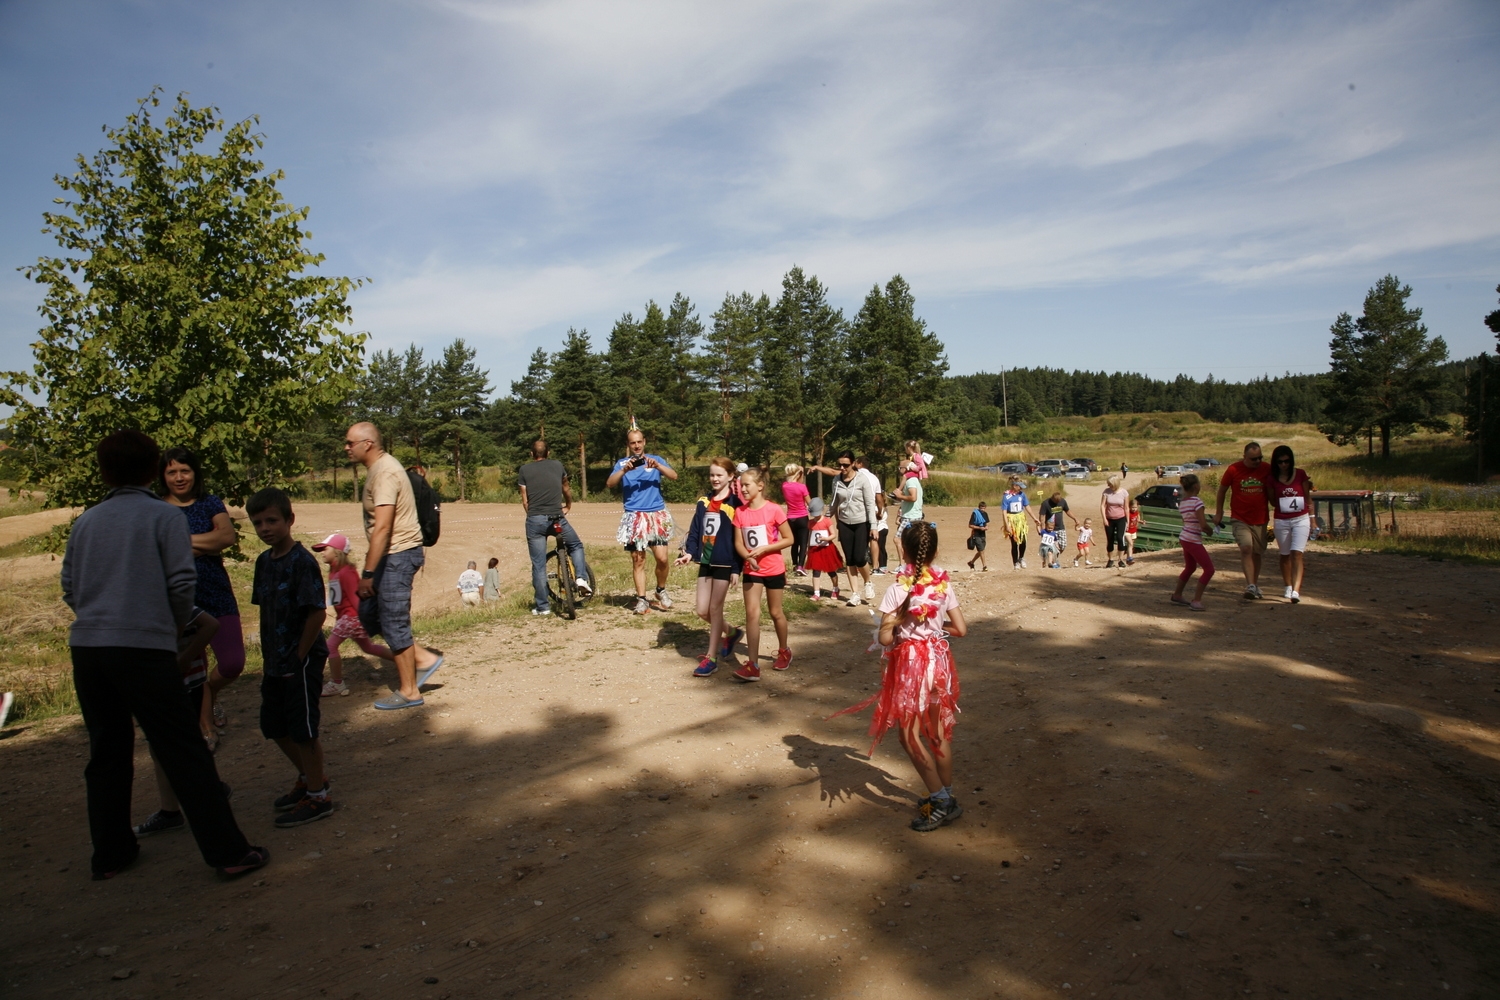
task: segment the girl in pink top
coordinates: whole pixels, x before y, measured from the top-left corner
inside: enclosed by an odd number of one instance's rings
[[[910,826],[920,832],[932,831],[962,815],[963,810],[952,793],[952,732],[958,709],[959,683],[946,637],[966,635],[966,623],[948,573],[933,562],[937,552],[937,528],[925,520],[910,524],[901,534],[902,549],[912,560],[898,569],[896,582],[885,592],[879,636],[885,664],[879,693],[834,715],[848,714],[875,704],[870,730],[873,739],[870,754],[888,729],[898,728],[901,743],[930,794],[919,802],[919,815]]]
[[[931,457],[924,453],[919,442],[915,440],[909,440],[905,445],[910,461],[915,467],[915,473],[918,479],[925,481],[928,477],[928,463]]]
[[[793,656],[788,646],[788,624],[783,608],[783,595],[786,583],[785,561],[781,553],[794,543],[787,526],[787,516],[782,507],[766,500],[764,476],[759,469],[748,469],[739,476],[747,504],[738,510],[734,521],[736,550],[745,563],[742,578],[746,618],[747,659],[744,665],[732,674],[738,680],[751,683],[759,680],[758,652],[760,636],[760,592],[765,592],[767,606],[774,625],[779,649],[772,668],[781,672],[790,666]]]
[[[1183,523],[1179,541],[1184,554],[1185,565],[1171,599],[1172,603],[1189,605],[1193,611],[1205,611],[1202,597],[1215,572],[1214,565],[1202,541],[1208,523],[1204,502],[1199,498],[1200,482],[1196,475],[1187,474],[1181,477],[1180,484],[1185,494],[1178,507]],[[1198,582],[1193,600],[1189,602],[1182,596],[1187,582],[1200,566],[1203,571]]]
[[[784,500],[787,519],[793,538],[792,563],[796,575],[805,576],[809,534],[809,514],[807,504],[810,492],[804,482],[805,473],[801,466],[795,463],[789,463],[784,467],[785,479],[781,485],[781,492]]]

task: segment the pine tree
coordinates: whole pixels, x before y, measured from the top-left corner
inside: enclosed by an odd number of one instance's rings
[[[476,363],[476,352],[461,338],[456,338],[444,351],[442,358],[431,366],[426,381],[429,391],[429,405],[432,419],[429,432],[431,439],[446,447],[454,473],[460,501],[466,497],[466,479],[464,465],[465,449],[479,432],[478,423],[484,412],[487,398],[491,390],[487,371],[480,370]]]
[[[795,265],[783,278],[781,295],[774,306],[765,340],[761,366],[765,389],[774,401],[773,439],[776,449],[796,455],[800,464],[807,464],[810,456],[823,465],[823,444],[835,425],[841,392],[845,323],[841,312],[828,304],[826,287]]]
[[[606,379],[602,357],[594,352],[587,331],[568,330],[563,348],[551,358],[551,378],[546,392],[551,439],[576,449],[580,500],[587,500],[588,440],[598,426],[600,414],[604,411]]]
[[[771,305],[767,296],[752,297],[748,291],[736,295],[728,295],[713,316],[713,324],[705,338],[705,349],[701,361],[703,375],[716,398],[719,427],[718,439],[729,456],[753,465],[766,464],[772,449],[773,401],[765,391],[762,380],[761,363],[770,322]]]

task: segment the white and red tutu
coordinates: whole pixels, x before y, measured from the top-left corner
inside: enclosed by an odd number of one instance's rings
[[[942,637],[908,639],[900,642],[882,654],[885,661],[880,690],[869,699],[834,714],[831,718],[860,711],[873,704],[875,708],[869,730],[872,737],[871,756],[888,729],[904,726],[914,719],[919,720],[921,733],[935,749],[939,742],[950,739],[958,711],[959,681],[947,639]]]
[[[836,574],[844,568],[844,563],[836,545],[830,543],[810,550],[807,557],[805,568],[811,570],[832,574]]]

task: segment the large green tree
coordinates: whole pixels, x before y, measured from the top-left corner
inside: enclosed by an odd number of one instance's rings
[[[776,402],[764,386],[761,369],[770,322],[771,304],[767,296],[754,297],[748,291],[728,296],[713,314],[711,327],[706,335],[701,367],[705,381],[713,394],[718,426],[717,438],[722,450],[735,459],[754,465],[767,463],[773,444],[772,432]]]
[[[841,311],[828,304],[826,287],[795,265],[783,278],[781,294],[774,306],[764,340],[765,349],[760,368],[766,391],[774,401],[772,436],[777,449],[797,456],[803,465],[811,458],[819,464],[824,462],[824,444],[837,423],[843,376],[845,322]]]
[[[929,452],[940,453],[951,445],[957,434],[950,398],[943,389],[948,365],[942,343],[916,314],[914,296],[904,279],[897,274],[883,289],[873,286],[851,324],[846,343],[846,365],[843,378],[840,436],[853,446],[867,451],[873,466],[889,472],[907,440],[918,439]]]
[[[453,469],[460,501],[466,497],[465,453],[480,435],[479,427],[491,389],[487,371],[481,370],[476,363],[476,351],[468,346],[462,338],[456,338],[444,351],[442,358],[431,366],[428,374],[429,404],[432,416],[430,438],[445,448]]]
[[[1332,328],[1330,372],[1325,381],[1326,408],[1322,428],[1335,442],[1347,442],[1363,428],[1372,452],[1374,435],[1379,435],[1382,458],[1389,458],[1392,439],[1412,433],[1415,429],[1448,430],[1447,414],[1454,402],[1449,379],[1441,367],[1449,355],[1442,337],[1429,338],[1420,309],[1407,305],[1413,289],[1388,274],[1367,292],[1361,317],[1353,322],[1347,313],[1339,315]]]
[[[138,428],[167,445],[187,445],[201,454],[208,484],[231,499],[301,470],[297,432],[349,399],[365,335],[346,330],[352,316],[346,298],[359,281],[314,273],[324,257],[308,250],[307,210],[288,205],[277,186],[284,176],[256,159],[263,142],[255,118],[228,125],[213,107],[195,108],[181,95],[162,122],[153,116],[161,101],[155,91],[120,126],[103,129],[109,144],[91,158],[78,156],[76,173],[57,176],[59,209],[44,213],[45,227],[63,250],[22,270],[46,290],[39,310],[45,319],[30,373],[6,373],[0,400],[12,406],[13,444],[35,456],[27,471],[56,506],[96,502],[103,494],[91,453],[100,438],[120,428]]]
[[[546,400],[549,441],[561,445],[554,457],[566,463],[576,454],[580,500],[587,500],[588,442],[599,426],[601,414],[605,411],[605,394],[607,379],[602,357],[594,352],[588,332],[569,329],[562,348],[552,356],[550,364],[551,374]]]

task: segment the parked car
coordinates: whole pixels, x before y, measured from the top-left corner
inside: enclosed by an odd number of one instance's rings
[[[1038,471],[1043,468],[1052,468],[1060,471],[1065,468],[1067,464],[1066,460],[1060,459],[1040,459],[1035,465],[1033,471]]]
[[[1075,465],[1081,466],[1090,472],[1095,472],[1099,471],[1099,466],[1094,460],[1087,458],[1075,458],[1070,460]]]
[[[1061,466],[1051,465],[1038,465],[1034,471],[1034,476],[1038,479],[1062,478],[1063,473]]]
[[[1184,494],[1181,486],[1161,484],[1150,487],[1136,497],[1138,503],[1142,506],[1177,509]]]
[[[1090,472],[1087,468],[1080,466],[1072,466],[1065,471],[1064,478],[1068,480],[1078,480],[1087,481],[1090,477]]]
[[[1007,475],[1024,475],[1028,474],[1032,471],[1032,467],[1029,463],[1017,461],[1003,463],[997,467],[1000,474]]]
[[[1170,465],[1166,466],[1162,474],[1162,478],[1174,478],[1179,477],[1186,472],[1195,470],[1197,466],[1190,466],[1186,468],[1180,465]]]
[[[1219,460],[1209,457],[1211,458],[1199,458],[1194,460],[1194,464],[1204,467],[1217,467],[1222,464]]]

